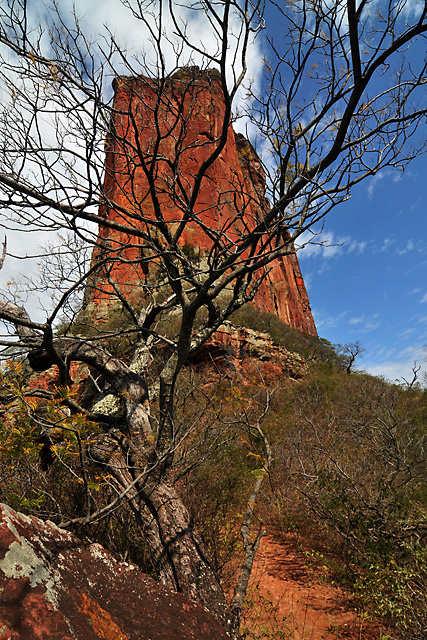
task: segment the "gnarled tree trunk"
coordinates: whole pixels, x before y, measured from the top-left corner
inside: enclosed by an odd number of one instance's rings
[[[132,489],[127,495],[128,502],[142,527],[151,551],[153,560],[159,579],[174,590],[182,592],[194,601],[200,603],[216,617],[233,638],[238,638],[238,630],[232,628],[232,617],[222,588],[206,554],[200,537],[193,525],[189,513],[171,482],[155,470],[146,473],[140,468],[133,466],[132,457],[127,439],[104,435],[90,447],[91,458],[107,469],[123,489],[135,483]]]

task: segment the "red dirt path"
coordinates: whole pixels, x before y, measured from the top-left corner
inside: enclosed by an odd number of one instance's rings
[[[284,536],[279,540],[267,535],[262,539],[255,563],[249,591],[249,600],[253,603],[246,612],[247,625],[251,630],[251,637],[274,640],[379,640],[386,637],[386,632],[367,615],[356,610],[355,603],[349,594],[333,584],[327,568],[321,564],[321,557],[317,556],[314,561],[303,551],[298,549],[293,536]]]

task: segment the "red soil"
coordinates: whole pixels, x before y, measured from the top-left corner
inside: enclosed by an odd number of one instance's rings
[[[314,561],[309,553],[299,549],[292,535],[284,536],[279,540],[267,535],[262,539],[255,563],[249,591],[250,604],[245,613],[243,628],[248,627],[251,631],[251,637],[273,640],[379,640],[387,635],[385,629],[367,614],[359,610],[353,597],[334,584],[328,569],[322,562],[321,556],[315,555]]]

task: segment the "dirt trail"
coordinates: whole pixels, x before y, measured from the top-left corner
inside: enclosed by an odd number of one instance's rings
[[[356,611],[350,596],[331,583],[327,567],[319,565],[319,556],[314,563],[309,554],[299,550],[291,536],[277,540],[270,536],[265,536],[262,540],[257,556],[251,581],[249,597],[251,604],[246,615],[250,616],[250,627],[261,637],[272,640],[379,640],[386,635],[381,636],[381,628],[367,616]]]

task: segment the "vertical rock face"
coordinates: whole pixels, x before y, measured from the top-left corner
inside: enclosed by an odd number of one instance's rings
[[[116,79],[111,140],[107,141],[106,173],[104,191],[110,205],[101,207],[100,214],[119,225],[131,223],[153,240],[153,220],[159,220],[159,243],[164,242],[165,236],[179,233],[179,245],[202,265],[219,245],[219,238],[228,245],[229,252],[247,230],[252,230],[268,207],[265,197],[265,176],[259,160],[249,142],[229,125],[226,144],[201,181],[199,193],[193,209],[195,215],[188,214],[187,199],[198,185],[198,169],[211,155],[220,136],[225,113],[225,106],[219,73],[215,71],[194,74],[190,68],[179,72],[159,87],[159,81],[141,77]],[[115,287],[136,304],[144,294],[150,274],[147,261],[150,250],[144,238],[130,237],[120,231],[100,227],[99,238],[103,245],[120,254],[120,260],[108,264],[89,295],[95,304],[105,304]],[[252,303],[260,309],[273,312],[287,324],[315,336],[316,330],[296,253],[274,260]],[[150,182],[156,185],[157,200],[150,194]],[[102,249],[97,249],[93,259],[102,260]]]

